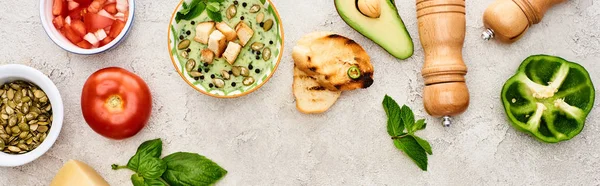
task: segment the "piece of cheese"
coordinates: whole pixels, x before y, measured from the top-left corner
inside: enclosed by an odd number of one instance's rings
[[[61,168],[54,178],[50,184],[50,186],[110,186],[93,168],[82,162],[75,160],[70,160]]]

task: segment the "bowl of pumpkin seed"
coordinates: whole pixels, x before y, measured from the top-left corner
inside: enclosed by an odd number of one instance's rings
[[[62,127],[63,117],[64,113],[62,99],[56,85],[45,75],[41,72],[33,68],[23,65],[11,64],[0,66],[0,166],[11,167],[23,165],[33,161],[49,150],[55,142],[59,134]]]

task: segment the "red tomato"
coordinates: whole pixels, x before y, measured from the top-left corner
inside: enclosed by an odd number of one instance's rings
[[[101,16],[95,13],[91,13],[87,12],[83,17],[84,22],[87,30],[90,31],[97,31],[98,29],[102,29],[106,27],[110,26],[113,24],[114,20],[111,19],[103,16]]]
[[[98,47],[101,47],[111,42],[111,40],[112,42],[114,38],[113,38],[109,36],[106,37],[106,38],[101,41],[100,42],[100,46]]]
[[[67,4],[65,1],[66,0],[54,0],[52,10],[52,12],[54,16],[63,15],[63,13],[67,10],[63,8],[65,8]]]
[[[123,139],[131,137],[138,133],[144,127],[148,121],[152,110],[152,100],[149,88],[145,82],[138,76],[124,69],[116,67],[109,67],[98,71],[90,76],[84,85],[81,100],[81,106],[84,118],[90,127],[96,132],[105,137],[113,139]]]
[[[108,0],[93,0],[91,4],[89,6],[87,10],[92,13],[96,13],[101,10],[103,6],[106,2]]]
[[[80,7],[85,7],[89,6],[92,1],[93,0],[72,0],[75,2],[79,3]]]
[[[111,27],[111,29],[109,35],[111,37],[116,38],[121,32],[125,26],[125,22],[119,20],[115,20]]]
[[[81,36],[75,31],[69,26],[71,25],[64,25],[64,26],[61,31],[62,33],[63,31],[64,36],[73,43],[78,43],[83,40]]]
[[[86,35],[87,33],[84,23],[80,20],[72,20],[71,23],[71,28],[75,31],[82,37]]]
[[[81,20],[84,8],[80,6],[80,7],[74,9],[69,13],[69,17],[70,16],[72,20]]]
[[[116,3],[112,3],[112,4],[105,5],[103,9],[105,10],[109,13],[114,15],[114,14],[118,13],[118,11],[116,7]]]
[[[62,29],[65,23],[65,21],[63,17],[59,15],[60,16],[55,17],[52,22],[55,27],[56,28],[58,29],[56,30]]]
[[[80,41],[82,42],[77,43],[77,47],[78,46],[85,49],[91,49],[92,47],[92,43],[91,45],[88,41],[84,40]]]

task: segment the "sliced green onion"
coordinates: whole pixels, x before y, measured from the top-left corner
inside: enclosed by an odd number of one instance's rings
[[[359,68],[357,66],[353,66],[348,69],[347,74],[351,79],[359,79],[361,77],[361,73]]]

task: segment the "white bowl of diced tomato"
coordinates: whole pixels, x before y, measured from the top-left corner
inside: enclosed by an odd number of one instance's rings
[[[108,50],[118,45],[124,39],[131,27],[134,19],[134,11],[135,7],[134,0],[40,0],[40,15],[42,24],[49,38],[60,47],[72,53],[88,55],[100,53]]]

